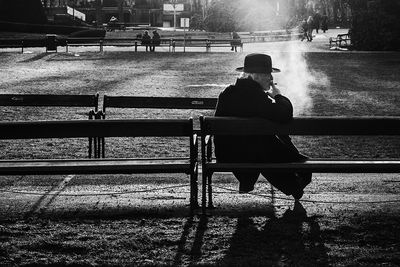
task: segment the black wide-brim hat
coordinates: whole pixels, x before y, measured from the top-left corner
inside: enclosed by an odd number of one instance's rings
[[[270,56],[265,54],[254,53],[246,56],[244,62],[244,66],[242,67],[236,68],[236,71],[239,71],[247,73],[275,73],[280,72],[280,69],[274,68],[272,66],[272,61]]]

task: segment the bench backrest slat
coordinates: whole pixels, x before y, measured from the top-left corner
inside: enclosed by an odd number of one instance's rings
[[[98,94],[92,95],[56,95],[34,94],[0,94],[0,106],[47,106],[52,107],[56,106],[61,107],[93,107],[96,111],[98,107]]]
[[[50,138],[72,138],[95,137],[99,136],[106,137],[127,137],[150,136],[192,136],[193,130],[193,119],[165,119],[153,120],[147,119],[145,120],[81,120],[47,121],[2,122],[0,122],[0,139],[27,139]]]
[[[312,117],[294,118],[291,122],[284,124],[274,123],[264,119],[250,119],[227,117],[206,117],[201,118],[202,124],[202,134],[209,135],[257,135],[280,134],[307,135],[400,135],[400,117],[321,117]]]
[[[105,95],[103,103],[103,112],[106,112],[106,108],[110,107],[111,108],[157,108],[180,109],[215,109],[217,98],[193,98],[171,97],[149,97],[127,96],[109,96]]]

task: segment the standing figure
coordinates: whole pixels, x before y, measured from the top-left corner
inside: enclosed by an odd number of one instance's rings
[[[150,51],[154,52],[155,51],[155,47],[160,45],[161,41],[161,38],[157,31],[158,30],[154,30],[153,32],[152,41],[152,46],[150,50]]]
[[[144,33],[142,37],[142,41],[141,44],[145,46],[146,46],[146,52],[148,52],[149,46],[151,51],[151,37],[146,29],[146,31],[145,31],[144,32]]]
[[[242,72],[241,77],[237,79],[235,84],[227,87],[219,96],[216,109],[215,116],[252,117],[264,118],[279,123],[285,123],[291,121],[293,117],[293,108],[289,99],[282,95],[280,91],[273,82],[272,72],[280,72],[280,70],[272,67],[271,57],[264,54],[250,54],[245,57],[244,67],[235,69]],[[242,136],[220,136],[215,136],[215,154],[218,162],[234,163],[238,162],[261,163],[298,162],[305,161],[307,157],[299,153],[288,135]],[[303,189],[311,182],[312,172],[292,172],[278,173],[271,171],[262,171],[261,174],[274,186],[287,195],[291,195],[297,200],[303,196]],[[235,177],[239,180],[239,192],[251,192],[260,174],[259,171],[234,172]]]
[[[232,32],[232,38],[233,40],[231,42],[231,51],[233,51],[237,52],[237,46],[240,46],[241,44],[241,39],[238,33],[236,32]]]
[[[321,20],[321,28],[323,31],[324,34],[328,29],[328,16],[325,14],[323,14]]]
[[[305,38],[306,39],[308,40],[308,26],[306,18],[305,20],[304,18],[300,26],[301,36],[301,40],[302,42]]]
[[[314,23],[313,20],[312,16],[309,16],[307,20],[307,30],[308,28],[307,35],[307,41],[311,42],[313,40],[312,35],[314,25],[312,24]]]
[[[321,20],[321,15],[318,13],[316,13],[313,18],[314,30],[315,28],[317,35],[319,32],[319,31]]]

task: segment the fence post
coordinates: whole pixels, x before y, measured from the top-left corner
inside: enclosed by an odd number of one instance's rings
[[[135,41],[135,52],[137,52],[137,41]]]
[[[100,52],[103,52],[103,39],[100,39]]]
[[[21,53],[23,54],[24,52],[24,40],[21,40],[21,49],[22,49]]]

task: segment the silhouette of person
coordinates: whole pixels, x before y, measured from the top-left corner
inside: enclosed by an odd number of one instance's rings
[[[146,47],[146,52],[148,52],[149,46],[151,50],[151,37],[146,29],[146,31],[145,31],[144,32],[144,33],[142,37],[142,42],[140,43]]]
[[[280,72],[280,70],[272,67],[272,61],[270,55],[260,54],[250,54],[245,57],[244,63],[244,67],[235,69],[242,72],[241,77],[237,79],[235,84],[227,87],[219,96],[216,108],[215,116],[252,117],[261,117],[275,122],[284,123],[289,122],[293,117],[293,108],[289,99],[282,95],[280,91],[273,82],[272,72]],[[288,162],[305,161],[307,157],[299,153],[288,135],[246,136],[217,136],[214,137],[215,143],[215,153],[218,162],[227,162],[231,163],[240,162],[258,163],[269,162]],[[275,187],[287,195],[291,195],[296,199],[300,199],[303,195],[305,186],[311,182],[312,173],[304,172],[294,172],[276,173],[269,171],[263,171],[261,174]],[[250,172],[234,172],[235,177],[240,181],[239,192],[251,192],[260,174],[259,170]]]
[[[314,26],[314,21],[312,16],[309,16],[307,20],[307,41],[311,42],[313,40],[312,35],[313,30]]]
[[[328,29],[328,16],[325,14],[323,14],[321,20],[321,28],[324,34]]]
[[[232,38],[233,40],[231,42],[231,51],[233,51],[237,52],[237,46],[240,46],[241,44],[241,39],[238,33],[237,32],[233,32],[232,34]]]
[[[303,41],[305,39],[309,40],[308,39],[308,27],[307,20],[305,19],[303,19],[302,24],[301,22],[300,29],[302,34],[301,41]]]
[[[154,29],[153,34],[152,41],[152,45],[150,51],[154,52],[155,51],[155,47],[160,45],[161,41],[161,38],[156,29],[155,31]]]

